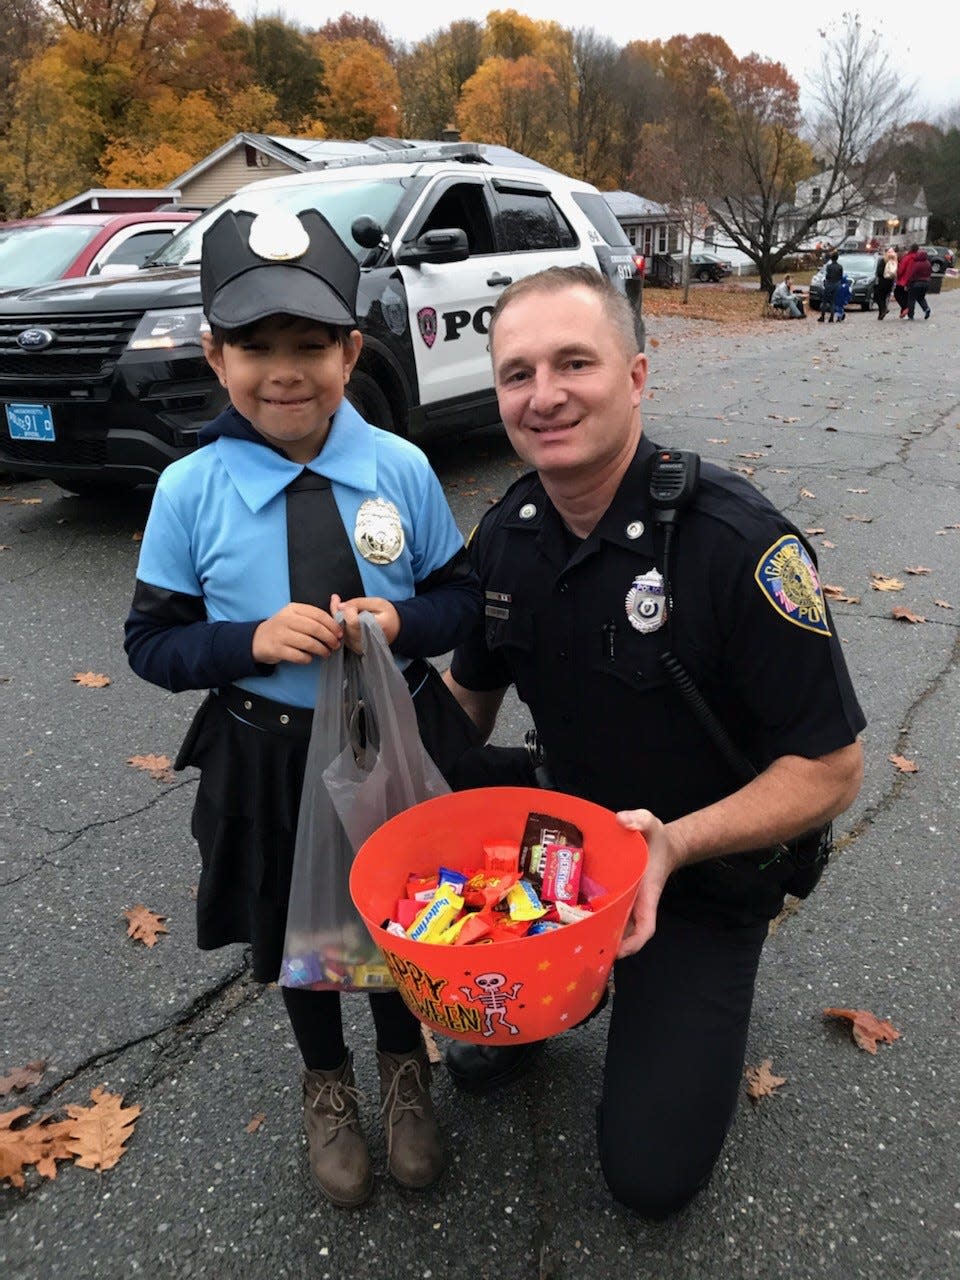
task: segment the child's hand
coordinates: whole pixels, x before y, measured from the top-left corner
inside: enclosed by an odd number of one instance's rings
[[[315,655],[324,659],[341,646],[344,629],[325,611],[310,605],[293,602],[257,626],[253,636],[252,655],[257,662],[273,664],[285,661],[307,665]]]
[[[400,620],[396,609],[392,603],[381,597],[359,597],[343,602],[337,595],[332,595],[330,606],[331,615],[341,609],[344,614],[344,641],[349,649],[357,653],[362,653],[362,639],[359,621],[359,612],[372,612],[389,645],[395,640],[400,630]]]

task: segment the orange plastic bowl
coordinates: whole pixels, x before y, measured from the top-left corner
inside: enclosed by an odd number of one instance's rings
[[[643,836],[620,827],[611,812],[590,802],[558,792],[524,788],[490,787],[450,794],[417,805],[384,824],[360,847],[353,864],[349,885],[353,901],[382,952],[401,996],[418,1019],[446,1036],[479,1044],[518,1044],[547,1038],[573,1026],[593,1010],[605,987],[634,897],[647,863],[647,847]],[[534,810],[574,822],[584,834],[584,874],[605,890],[590,918],[547,933],[513,941],[461,946],[428,944],[389,934],[382,926],[392,915],[410,874],[433,874],[442,865],[462,872],[484,866],[484,842],[521,840],[528,814]]]

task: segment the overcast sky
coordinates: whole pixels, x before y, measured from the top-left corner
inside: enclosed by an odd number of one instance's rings
[[[722,5],[713,0],[685,0],[676,6],[675,16],[657,16],[655,5],[614,3],[600,18],[598,9],[568,0],[507,0],[500,4],[470,4],[460,0],[445,0],[439,5],[397,4],[395,0],[349,0],[343,5],[317,4],[315,0],[230,0],[241,18],[278,13],[287,21],[312,30],[346,10],[378,20],[392,39],[411,43],[461,17],[482,20],[490,8],[513,8],[535,19],[554,19],[566,27],[592,26],[621,45],[635,39],[668,39],[671,35],[707,32],[723,37],[739,58],[751,52],[783,62],[802,87],[819,65],[822,42],[817,28],[841,13],[843,6],[835,3],[780,5],[737,2]],[[862,7],[907,84],[917,84],[915,117],[933,120],[960,101],[960,58],[946,26],[901,0],[872,0]]]

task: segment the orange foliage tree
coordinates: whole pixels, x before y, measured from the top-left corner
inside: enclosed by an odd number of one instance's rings
[[[493,57],[486,59],[464,85],[457,113],[459,128],[465,137],[506,146],[541,160],[551,153],[551,127],[558,105],[557,83],[553,70],[542,60],[526,55],[516,59]]]
[[[401,95],[397,72],[382,51],[363,39],[329,41],[314,37],[314,46],[323,62],[325,70],[325,88],[317,103],[317,114],[330,136],[362,140],[370,135],[398,136],[401,110]]]

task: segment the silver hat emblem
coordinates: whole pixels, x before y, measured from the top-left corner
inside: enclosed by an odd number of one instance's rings
[[[257,215],[250,226],[248,244],[251,251],[261,258],[271,261],[287,261],[299,259],[307,252],[310,246],[309,234],[297,216],[290,211],[274,210]]]
[[[648,633],[658,630],[666,621],[666,602],[662,575],[655,569],[634,579],[625,601],[627,619],[634,628],[642,633]]]
[[[375,564],[386,564],[394,562],[402,553],[405,543],[404,532],[398,508],[391,501],[380,498],[366,499],[358,509],[354,534],[357,547],[364,559]]]

